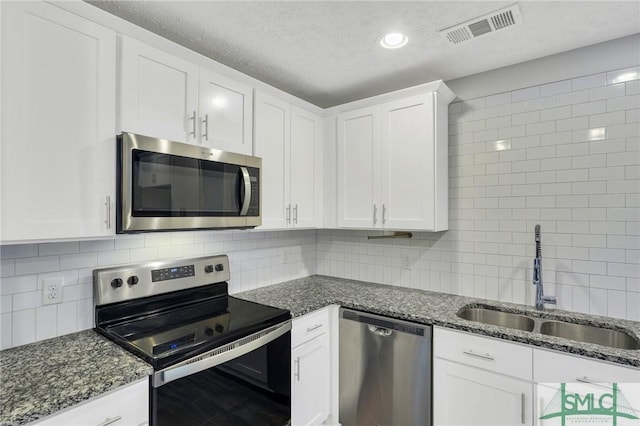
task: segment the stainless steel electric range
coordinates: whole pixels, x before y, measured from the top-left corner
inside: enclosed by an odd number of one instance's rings
[[[94,270],[93,274],[96,330],[153,366],[155,372],[150,378],[150,418],[152,426],[283,425],[290,423],[290,398],[291,316],[289,311],[242,300],[228,295],[229,263],[226,255],[155,262]]]

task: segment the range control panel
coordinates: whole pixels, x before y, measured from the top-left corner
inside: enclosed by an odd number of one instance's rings
[[[195,258],[153,262],[141,264],[127,265],[110,268],[93,270],[94,294],[94,301],[96,305],[101,305],[128,300],[206,285],[225,282],[230,279],[228,257],[224,255]]]
[[[191,265],[175,267],[153,270],[151,272],[151,278],[152,282],[162,281],[195,276],[195,267],[193,264]]]

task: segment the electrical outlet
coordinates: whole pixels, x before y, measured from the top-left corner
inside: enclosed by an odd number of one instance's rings
[[[55,277],[53,278],[46,278],[42,280],[42,305],[47,305],[60,303],[62,300],[62,296],[63,286],[64,282],[63,277]]]

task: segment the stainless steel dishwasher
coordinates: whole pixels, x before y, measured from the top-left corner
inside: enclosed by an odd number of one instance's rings
[[[341,309],[339,327],[339,422],[344,426],[427,426],[432,424],[431,413],[431,399],[432,331],[431,326],[417,324],[353,310]]]

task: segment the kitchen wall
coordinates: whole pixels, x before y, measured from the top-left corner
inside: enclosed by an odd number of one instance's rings
[[[145,234],[129,236],[119,236],[111,240],[83,241],[1,246],[0,315],[0,348],[4,349],[93,327],[93,308],[92,269],[113,266],[118,264],[184,257],[192,257],[225,253],[229,255],[231,274],[229,288],[230,294],[275,283],[316,274],[316,231],[305,231],[262,232],[258,231],[215,231]],[[62,303],[42,306],[42,279],[60,276],[64,279]]]
[[[636,67],[586,75],[457,102],[450,105],[449,122],[450,230],[442,233],[414,233],[413,239],[367,240],[367,236],[380,232],[318,230],[318,272],[322,274],[504,301],[533,304],[534,288],[531,282],[531,267],[534,254],[534,226],[540,223],[542,230],[543,275],[546,294],[557,295],[559,308],[640,321],[640,79],[640,67]]]

